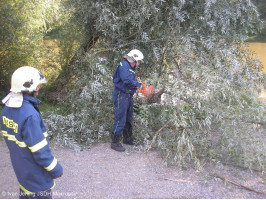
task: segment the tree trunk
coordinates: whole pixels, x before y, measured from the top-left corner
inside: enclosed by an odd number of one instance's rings
[[[63,88],[66,87],[71,79],[71,77],[75,74],[74,67],[75,63],[79,58],[84,56],[84,55],[90,51],[90,49],[94,47],[99,38],[99,36],[92,35],[88,42],[81,46],[79,51],[74,55],[68,65],[62,67],[62,70],[59,75],[55,81],[52,86],[52,93],[54,94],[47,95],[51,98],[55,100],[59,97],[57,96],[61,96],[63,92]]]

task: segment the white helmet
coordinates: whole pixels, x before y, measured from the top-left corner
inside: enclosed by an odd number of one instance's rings
[[[137,50],[138,49],[134,49],[130,51],[127,55],[128,56],[134,60],[135,61],[140,61],[144,59],[144,57],[141,51]]]
[[[13,73],[11,80],[11,87],[10,91],[15,93],[24,92],[31,92],[35,91],[38,85],[42,83],[47,83],[47,82],[44,76],[36,69],[32,67],[28,66],[24,66],[19,68]]]

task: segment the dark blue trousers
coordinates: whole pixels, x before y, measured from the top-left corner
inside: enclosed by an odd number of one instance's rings
[[[132,129],[133,111],[133,94],[130,94],[124,93],[121,91],[117,89],[116,88],[113,92],[113,101],[115,108],[115,121],[114,123],[112,133],[113,131],[114,135],[121,135],[124,129],[130,131],[128,130]]]

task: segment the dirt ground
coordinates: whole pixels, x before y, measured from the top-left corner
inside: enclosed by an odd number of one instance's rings
[[[69,148],[52,146],[52,152],[64,168],[64,176],[56,180],[56,186],[53,191],[53,198],[59,199],[90,198],[126,199],[153,198],[173,199],[199,198],[203,199],[230,198],[246,199],[250,198],[255,199],[266,199],[266,191],[265,178],[262,174],[227,166],[206,166],[201,172],[193,169],[182,170],[176,167],[167,167],[163,165],[163,160],[158,152],[152,151],[146,154],[139,151],[133,151],[128,145],[126,152],[120,153],[110,149],[110,144],[106,143],[101,143],[88,150],[77,152]],[[2,138],[0,140],[0,198],[10,199],[14,198],[18,198],[18,184],[10,162],[9,152]],[[210,174],[217,174],[234,182],[264,193],[260,194],[243,188],[213,176]]]

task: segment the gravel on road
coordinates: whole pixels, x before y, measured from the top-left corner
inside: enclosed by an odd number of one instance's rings
[[[128,146],[125,145],[128,150],[125,152],[117,152],[111,149],[109,143],[101,143],[94,146],[89,150],[77,152],[69,148],[51,145],[52,152],[64,168],[64,173],[62,177],[56,180],[56,186],[53,190],[53,198],[58,199],[88,199],[92,198],[111,199],[137,199],[142,198],[147,199],[151,198],[176,199],[199,198],[203,199],[228,198],[243,198],[266,199],[266,194],[265,178],[261,173],[248,170],[241,170],[237,168],[222,165],[218,166],[211,165],[203,167],[203,171],[198,171],[192,168],[182,170],[177,167],[167,167],[163,164],[163,160],[159,152],[155,151],[144,152],[133,150]],[[4,198],[7,199],[18,198],[18,184],[9,157],[9,150],[1,137],[0,142],[0,166],[1,170],[0,177],[0,199]],[[260,194],[245,189],[213,176],[210,174],[217,174],[234,182],[264,193]]]

